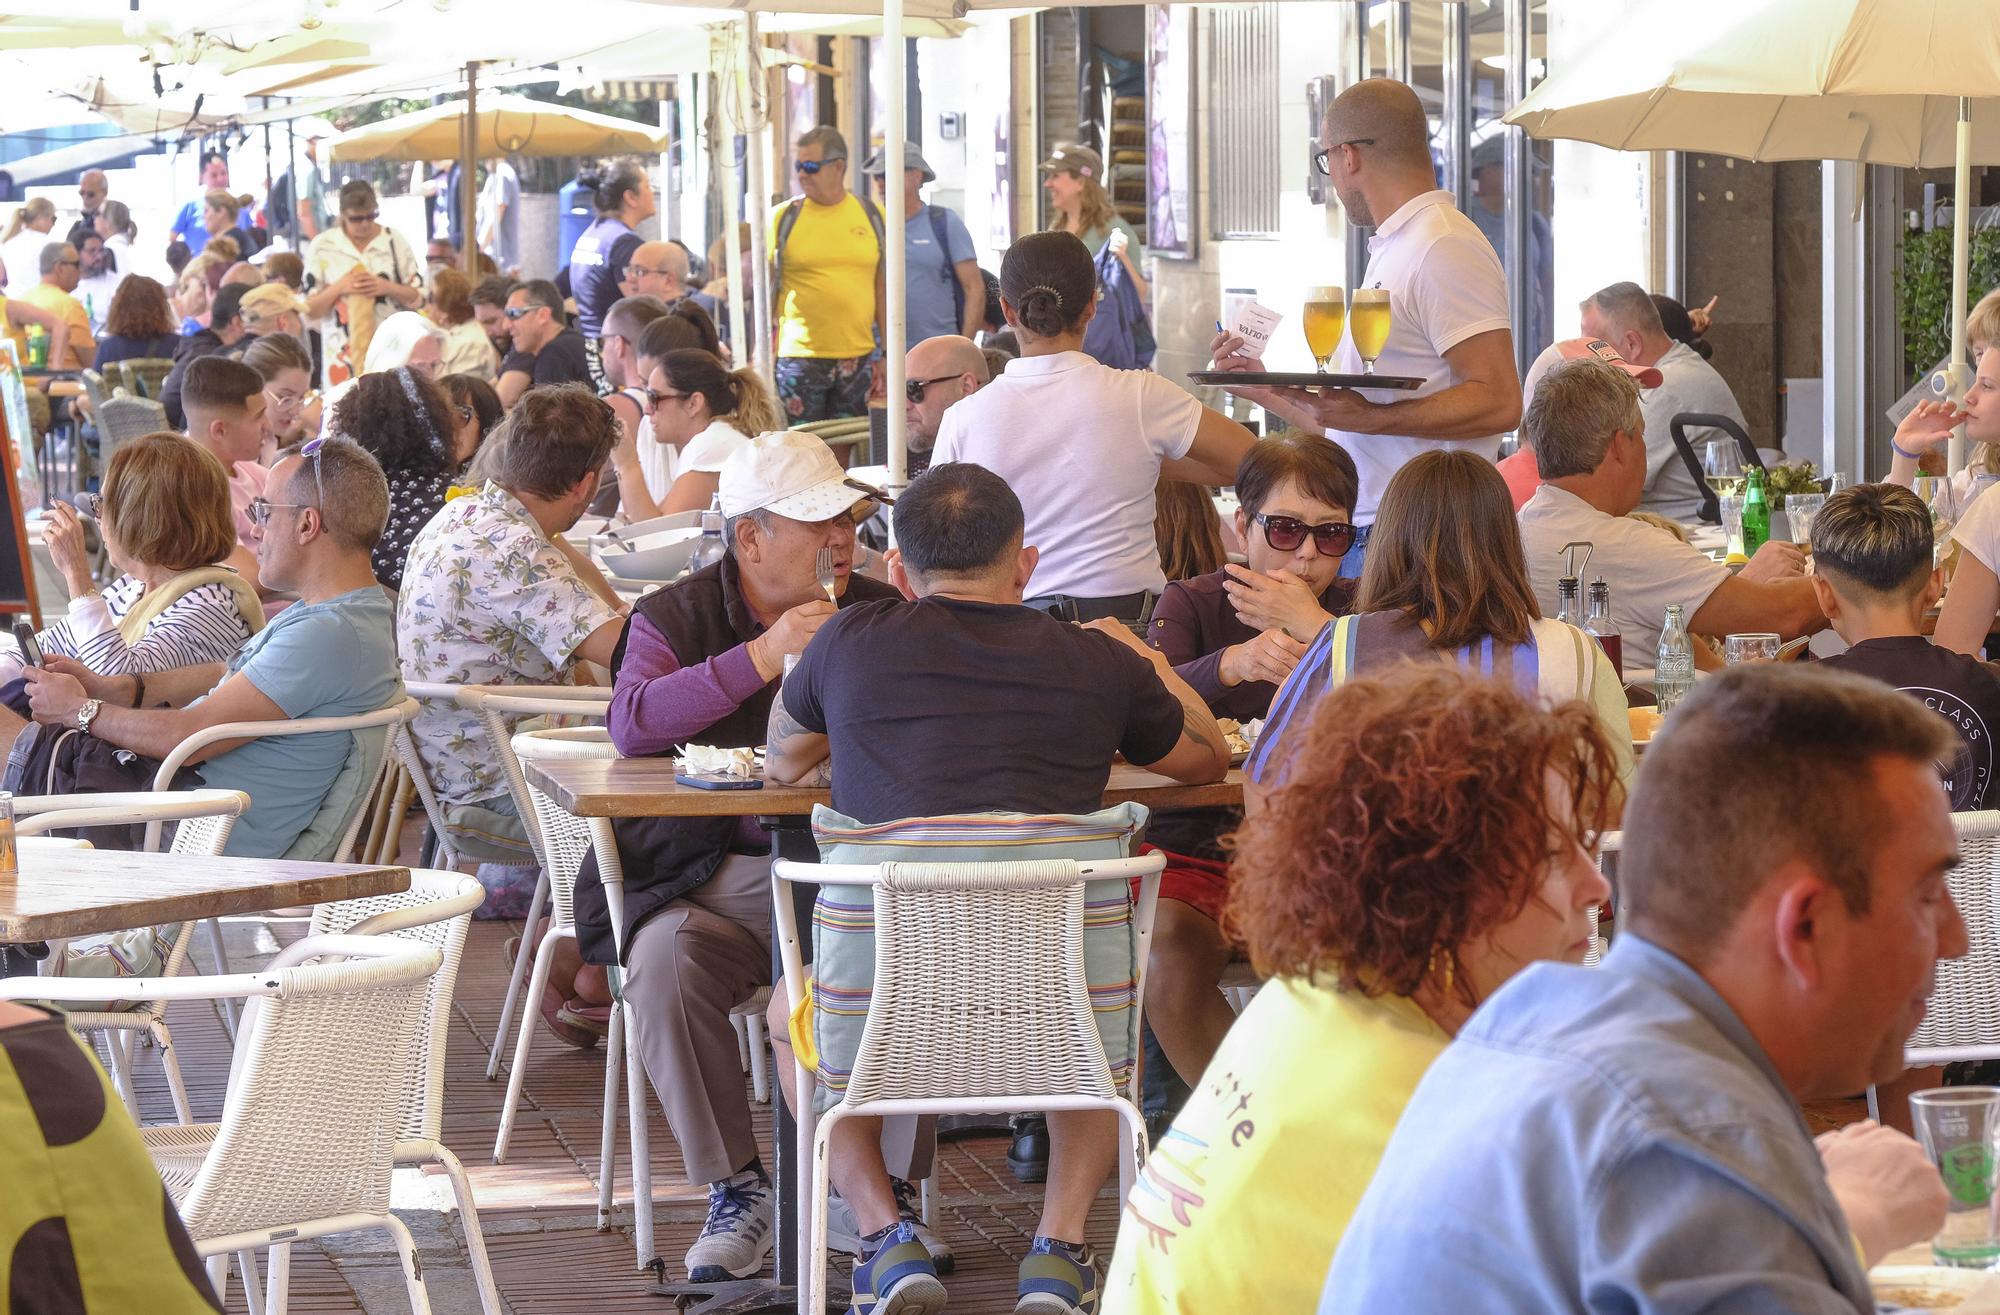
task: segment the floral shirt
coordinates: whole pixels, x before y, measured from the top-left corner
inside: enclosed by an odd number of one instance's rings
[[[397,633],[404,678],[410,681],[461,684],[560,684],[578,648],[601,627],[620,618],[617,609],[593,593],[518,500],[491,481],[476,492],[454,499],[420,532],[410,549],[398,604]],[[505,796],[507,786],[475,717],[464,709],[427,702],[412,726],[413,737],[441,801],[449,807]]]

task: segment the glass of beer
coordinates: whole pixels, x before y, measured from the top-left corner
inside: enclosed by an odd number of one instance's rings
[[[1376,360],[1384,350],[1391,328],[1391,305],[1388,289],[1376,288],[1355,289],[1350,300],[1349,313],[1350,329],[1355,347],[1364,360],[1365,373],[1374,374]]]
[[[1320,373],[1327,373],[1330,359],[1337,347],[1343,332],[1346,316],[1345,290],[1334,285],[1309,288],[1304,305],[1303,326],[1307,344]]]

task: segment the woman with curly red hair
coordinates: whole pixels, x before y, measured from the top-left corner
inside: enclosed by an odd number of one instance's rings
[[[1224,1040],[1191,1099],[1153,1151],[1125,1207],[1106,1291],[1105,1314],[1172,1311],[1313,1312],[1326,1266],[1417,1081],[1480,1002],[1534,960],[1584,958],[1593,910],[1611,894],[1591,855],[1619,797],[1618,761],[1597,717],[1580,701],[1545,709],[1511,685],[1436,663],[1408,663],[1382,677],[1351,679],[1320,700],[1300,734],[1285,777],[1237,836],[1225,922],[1269,981]]]

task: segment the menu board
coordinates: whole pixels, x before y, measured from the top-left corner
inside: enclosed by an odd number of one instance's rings
[[[39,630],[41,626],[19,480],[20,463],[33,448],[25,381],[21,373],[14,341],[0,336],[0,458],[5,464],[5,499],[0,501],[0,614],[26,615]]]

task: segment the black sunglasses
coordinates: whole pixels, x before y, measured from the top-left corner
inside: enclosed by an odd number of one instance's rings
[[[655,390],[648,388],[643,390],[646,408],[650,411],[670,400],[683,399],[691,395],[684,392],[674,392]]]
[[[1310,533],[1320,555],[1328,557],[1344,557],[1355,541],[1358,527],[1350,523],[1330,523],[1310,525],[1293,517],[1259,514],[1253,518],[1262,528],[1267,542],[1275,551],[1288,552],[1298,549]]]
[[[906,380],[905,389],[907,398],[912,403],[920,405],[923,401],[927,387],[939,383],[959,378],[958,373],[919,380]]]
[[[359,223],[372,222],[378,219],[380,211],[371,211],[363,213],[344,213],[342,217],[343,223]]]
[[[1330,176],[1329,150],[1325,148],[1317,148],[1313,151],[1312,158],[1316,172],[1323,176]],[[1350,139],[1336,144],[1336,146],[1371,146],[1375,144],[1375,139]]]
[[[510,320],[518,320],[537,310],[544,310],[549,308],[537,304],[518,307],[509,307],[504,309],[504,317]]]
[[[833,157],[817,161],[795,161],[794,167],[796,171],[810,176],[815,175],[828,166],[844,162],[846,157]]]

